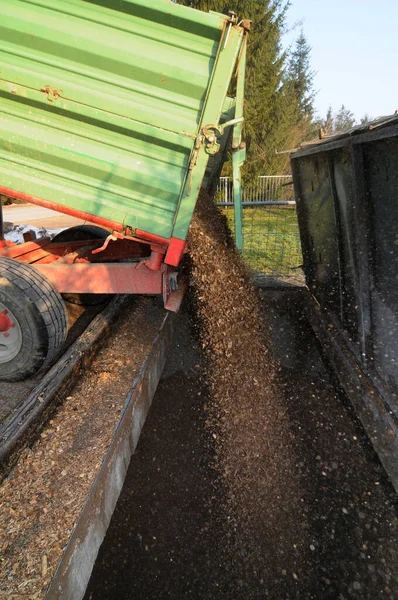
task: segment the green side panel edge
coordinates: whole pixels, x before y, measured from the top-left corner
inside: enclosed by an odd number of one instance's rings
[[[245,31],[238,27],[230,27],[225,30],[212,76],[212,80],[202,116],[202,126],[218,125],[222,117],[226,101],[228,88],[234,73],[235,65],[241,52]],[[194,148],[191,156],[190,167],[188,171],[181,198],[180,204],[177,210],[173,231],[173,236],[180,239],[186,238],[198,195],[201,189],[209,160],[205,142],[198,149]]]
[[[235,235],[235,241],[237,249],[242,252],[244,243],[243,230],[242,186],[241,175],[241,168],[246,158],[246,145],[242,141],[242,121],[234,126],[232,140],[233,183],[234,209]],[[247,39],[247,33],[243,42],[241,58],[239,62],[237,78],[236,103],[235,116],[238,118],[243,116],[244,102],[244,87],[246,63]]]
[[[191,166],[197,138],[204,124],[219,122],[242,39],[242,28],[232,27],[225,43],[229,17],[197,11],[166,0],[8,0],[2,3],[2,17],[0,23],[0,186],[67,207],[167,238],[173,236],[185,239],[208,160],[203,144],[193,170]]]

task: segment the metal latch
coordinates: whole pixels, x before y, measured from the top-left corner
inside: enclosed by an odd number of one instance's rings
[[[210,124],[203,127],[203,135],[206,141],[206,152],[211,155],[215,154],[220,150],[220,145],[217,140],[217,136],[216,133],[223,136],[224,130],[228,127],[233,126],[239,123],[243,122],[244,118],[240,117],[229,121],[221,125],[214,125]]]
[[[206,139],[206,144],[205,149],[208,154],[213,155],[217,153],[220,149],[220,145],[218,142],[216,132],[219,132],[221,136],[221,133],[219,127],[212,125],[208,125],[203,128],[203,134],[205,141]]]

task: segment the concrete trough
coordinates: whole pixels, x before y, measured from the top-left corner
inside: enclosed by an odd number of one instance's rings
[[[171,345],[175,314],[167,313],[137,377],[126,399],[125,407],[115,430],[112,441],[89,493],[85,504],[45,596],[46,600],[78,600],[83,598],[98,552],[109,524],[124,481],[131,456],[135,449],[165,363],[167,353]]]
[[[158,298],[129,299],[118,318],[110,327],[110,335],[87,367],[82,366],[75,378],[75,386],[58,399],[57,408],[36,435],[36,441],[23,450],[15,467],[0,485],[0,511],[2,515],[2,569],[0,573],[0,596],[15,597],[25,596],[35,598],[79,600],[84,596],[99,549],[109,524],[124,481],[131,456],[135,449],[171,346],[175,314],[165,311]]]

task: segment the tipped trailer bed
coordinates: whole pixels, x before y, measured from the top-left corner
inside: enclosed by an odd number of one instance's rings
[[[235,14],[204,13],[166,0],[126,0],[116,3],[112,0],[36,0],[9,0],[3,3],[0,27],[0,194],[52,209],[86,220],[89,224],[62,232],[52,240],[26,236],[25,244],[13,245],[4,239],[0,210],[0,379],[13,380],[27,377],[53,357],[67,335],[63,297],[81,303],[104,299],[104,294],[162,294],[166,309],[177,311],[186,287],[180,272],[190,222],[200,189],[211,184],[221,167],[228,140],[232,145],[236,201],[240,201],[240,167],[245,157],[245,146],[241,139],[243,115],[243,88],[249,21],[239,21]],[[231,81],[236,76],[236,100],[227,96]]]

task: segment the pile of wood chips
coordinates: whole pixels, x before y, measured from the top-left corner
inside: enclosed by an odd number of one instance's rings
[[[216,465],[227,488],[227,506],[228,518],[242,556],[250,556],[250,568],[258,562],[259,570],[265,565],[275,573],[293,574],[298,558],[298,542],[303,536],[299,515],[301,511],[300,486],[296,472],[294,442],[275,378],[276,366],[271,355],[271,344],[261,311],[260,301],[247,273],[242,260],[230,240],[225,220],[209,197],[202,192],[190,230],[189,242],[192,284],[195,291],[194,301],[199,322],[198,331],[207,362],[207,384],[211,391],[212,400],[207,407],[207,424],[216,448]]]
[[[16,468],[0,487],[0,600],[43,598],[82,509],[110,444],[128,393],[139,370],[150,350],[156,334],[164,318],[164,310],[150,299],[142,297],[126,309],[122,317],[114,326],[114,334],[98,354],[89,371],[83,374],[73,392],[64,402],[32,448],[25,451]]]

